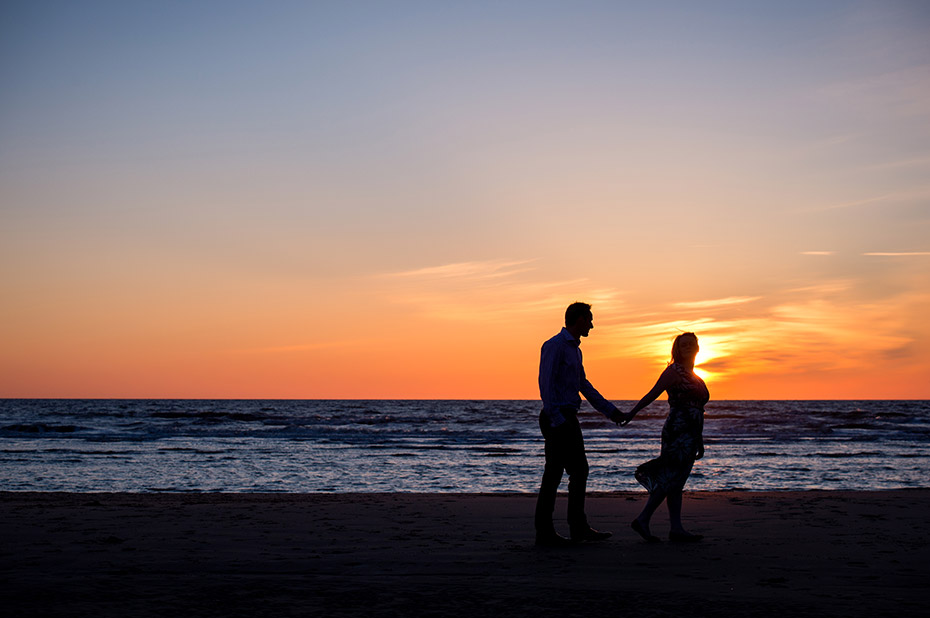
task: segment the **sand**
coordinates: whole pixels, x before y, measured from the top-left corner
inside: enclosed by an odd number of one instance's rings
[[[917,616],[930,598],[930,489],[877,492],[686,493],[684,511],[689,528],[708,537],[698,544],[646,544],[627,527],[646,497],[640,492],[589,495],[588,513],[594,527],[615,532],[607,542],[556,549],[534,548],[532,522],[534,495],[410,494],[119,494],[0,493],[0,596],[4,616],[726,616]],[[666,537],[668,521],[663,508],[653,521],[653,531]],[[565,498],[560,496],[557,514],[564,514]]]

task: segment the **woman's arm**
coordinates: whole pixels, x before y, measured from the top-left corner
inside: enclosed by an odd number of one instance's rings
[[[703,426],[704,422],[703,415],[703,409],[701,415],[698,420],[697,433],[697,447],[695,457],[697,459],[703,458],[705,451],[703,436]]]
[[[627,415],[631,419],[643,408],[651,403],[663,392],[668,388],[676,384],[680,381],[680,375],[669,366],[663,372],[660,376],[655,385],[630,411]]]

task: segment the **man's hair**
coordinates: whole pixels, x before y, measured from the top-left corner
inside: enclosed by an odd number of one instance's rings
[[[591,304],[580,302],[574,302],[568,306],[565,312],[565,326],[570,327],[577,322],[578,319],[584,316],[591,315]]]

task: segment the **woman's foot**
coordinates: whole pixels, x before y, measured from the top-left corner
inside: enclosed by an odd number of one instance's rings
[[[648,525],[643,525],[638,518],[631,521],[631,528],[641,536],[645,540],[650,543],[660,542],[659,537],[652,535],[649,530]]]
[[[703,535],[697,534],[692,534],[683,530],[675,531],[670,532],[669,537],[670,541],[680,543],[696,542],[703,539]]]

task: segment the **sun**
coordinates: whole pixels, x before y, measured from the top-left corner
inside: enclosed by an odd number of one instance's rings
[[[697,333],[699,349],[695,359],[695,373],[704,380],[718,379],[729,374],[730,370],[725,369],[721,362],[731,355],[732,345],[726,335],[704,335]],[[661,359],[667,362],[669,358],[668,345],[667,341],[652,341],[649,345],[650,355],[657,360]]]
[[[718,346],[712,337],[699,337],[699,350],[695,360],[695,373],[705,380],[717,374],[701,366],[724,355],[718,351]]]

